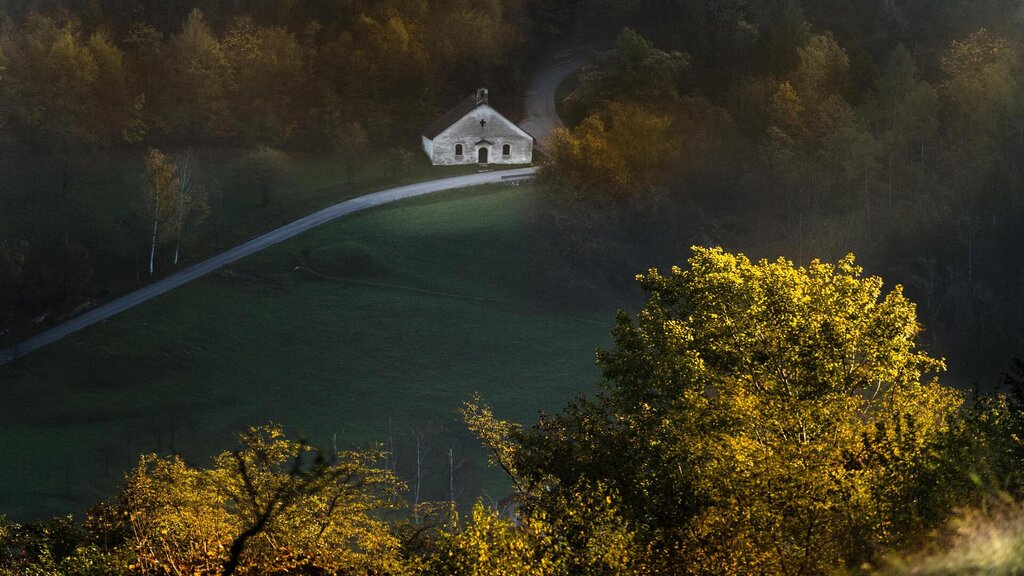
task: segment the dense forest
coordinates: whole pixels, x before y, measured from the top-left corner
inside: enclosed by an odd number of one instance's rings
[[[994,385],[1008,358],[1024,350],[1024,271],[1018,249],[1024,218],[1021,187],[1024,152],[1024,96],[1020,84],[1023,13],[1015,2],[889,2],[859,3],[772,1],[700,2],[638,2],[579,4],[579,12],[600,20],[586,24],[614,42],[587,70],[565,102],[565,114],[579,125],[558,137],[552,149],[558,182],[570,191],[565,215],[589,208],[590,218],[569,217],[560,222],[588,267],[605,267],[609,277],[622,279],[652,263],[672,263],[685,245],[722,245],[767,258],[783,254],[804,262],[814,257],[837,258],[852,251],[871,269],[900,284],[920,303],[930,350],[951,357],[953,374],[962,384]],[[609,257],[609,244],[619,247],[619,264]]]
[[[525,8],[519,3],[431,2],[351,2],[112,2],[16,2],[7,2],[3,37],[5,137],[22,145],[64,154],[85,147],[105,148],[138,144],[174,146],[231,142],[295,148],[330,148],[354,141],[376,146],[417,136],[421,127],[443,107],[483,83],[515,88],[520,74],[515,56],[524,40]]]
[[[461,414],[513,486],[509,498],[461,512],[450,502],[408,504],[406,485],[378,463],[387,455],[373,451],[324,453],[270,425],[240,434],[240,446],[201,466],[176,456],[143,455],[116,497],[79,517],[0,526],[0,574],[888,574],[1021,573],[1024,544],[1024,364],[1010,360],[1024,351],[1024,165],[1024,13],[1018,1],[580,0],[373,0],[256,1],[8,0],[0,17],[0,159],[6,168],[42,158],[54,176],[53,199],[75,194],[75,179],[98,159],[124,150],[134,153],[151,190],[180,190],[192,158],[158,151],[227,147],[246,151],[240,168],[266,191],[284,154],[327,151],[348,164],[414,144],[421,126],[472,89],[487,84],[512,112],[529,67],[555,46],[587,50],[591,61],[563,91],[560,106],[567,124],[544,143],[542,181],[548,191],[533,224],[584,273],[622,288],[623,306],[608,349],[597,352],[604,386],[527,428],[499,419],[479,397],[465,404]],[[0,231],[0,320],[13,327],[53,308],[73,308],[94,282],[88,242],[68,235],[44,246]],[[211,210],[190,193],[167,200],[180,217]],[[178,258],[174,227],[161,238],[165,263]],[[143,218],[138,253],[156,248]]]

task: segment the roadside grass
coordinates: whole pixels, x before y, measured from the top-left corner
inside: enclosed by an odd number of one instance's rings
[[[0,511],[17,520],[80,511],[115,492],[123,474],[142,452],[180,453],[194,463],[205,463],[210,455],[233,446],[233,432],[272,420],[324,447],[353,448],[393,441],[396,471],[407,481],[414,481],[414,430],[424,431],[423,499],[446,499],[451,449],[458,502],[465,505],[479,497],[500,499],[508,487],[458,419],[457,408],[478,390],[500,417],[533,424],[539,410],[554,411],[577,394],[596,390],[595,347],[606,345],[619,295],[578,276],[534,224],[534,203],[542,187],[500,185],[420,197],[353,215],[307,233],[28,356],[22,368],[0,367],[5,402],[0,403]]]

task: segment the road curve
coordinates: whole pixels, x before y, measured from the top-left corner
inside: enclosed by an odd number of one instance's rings
[[[277,244],[323,224],[350,214],[396,201],[447,190],[512,181],[531,177],[537,172],[535,167],[495,171],[422,182],[389,189],[357,197],[326,208],[259,236],[226,251],[94,309],[5,350],[0,350],[0,366],[7,363],[133,307],[271,246]]]
[[[584,65],[585,59],[579,50],[572,49],[559,52],[554,57],[551,64],[543,69],[532,78],[524,98],[524,116],[519,126],[536,139],[535,147],[543,151],[543,142],[554,128],[562,125],[556,108],[556,91],[561,82]]]

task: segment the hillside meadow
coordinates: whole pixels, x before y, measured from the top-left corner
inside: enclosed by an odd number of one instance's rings
[[[571,274],[565,260],[531,224],[540,187],[527,185],[478,188],[400,202],[333,222],[31,355],[20,368],[2,367],[0,377],[7,398],[0,408],[0,436],[7,465],[0,470],[0,509],[13,519],[77,512],[112,494],[140,452],[180,453],[197,465],[232,441],[233,432],[272,420],[326,448],[385,446],[394,449],[394,461],[383,462],[410,483],[415,480],[415,437],[421,438],[421,499],[449,498],[449,469],[454,470],[456,500],[466,504],[480,497],[498,500],[508,491],[500,474],[487,468],[481,449],[458,419],[457,410],[474,392],[480,392],[503,417],[531,423],[539,410],[555,411],[580,392],[593,391],[600,377],[594,365],[594,348],[605,345],[615,309],[624,299]]]

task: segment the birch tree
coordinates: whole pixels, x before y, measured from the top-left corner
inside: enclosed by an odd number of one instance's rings
[[[148,270],[150,278],[154,275],[156,255],[161,230],[168,220],[174,217],[175,198],[180,185],[180,179],[173,161],[157,149],[150,149],[146,158],[147,183],[146,192],[146,199],[152,219],[149,262]]]
[[[414,459],[415,471],[412,489],[414,498],[413,505],[415,507],[419,505],[421,501],[422,484],[426,471],[427,456],[430,454],[432,446],[431,443],[432,438],[436,435],[437,429],[433,422],[428,421],[425,425],[419,426],[412,426],[410,429],[414,442],[415,448],[415,454]]]
[[[180,259],[182,242],[189,229],[197,225],[208,215],[209,210],[205,189],[198,180],[196,174],[197,167],[193,151],[188,151],[176,161],[177,179],[177,185],[171,198],[174,223],[173,229],[175,246],[173,264],[177,266]]]

